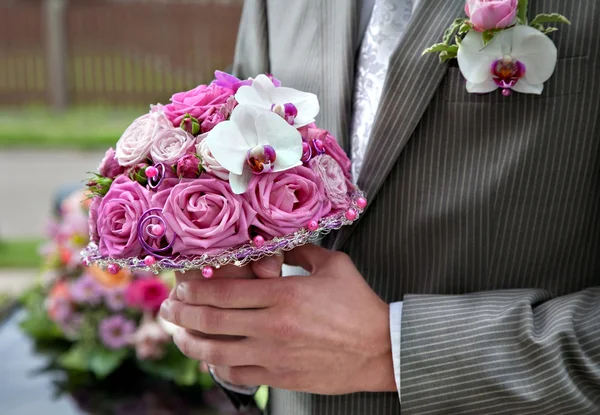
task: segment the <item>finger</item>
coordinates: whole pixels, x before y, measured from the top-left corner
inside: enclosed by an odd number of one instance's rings
[[[254,278],[254,272],[250,266],[238,267],[234,265],[226,265],[214,270],[212,279],[249,279]],[[185,281],[202,280],[206,279],[202,274],[202,270],[192,270],[184,273],[180,272],[176,272],[176,281],[177,283]]]
[[[218,379],[237,386],[243,386],[252,387],[260,385],[269,385],[272,376],[266,368],[258,366],[240,366],[234,367],[221,366],[217,367],[213,367],[213,373]]]
[[[285,253],[285,264],[293,266],[299,266],[312,273],[318,266],[331,252],[326,249],[313,244],[307,244],[294,249]]]
[[[264,331],[261,327],[267,316],[259,310],[240,310],[224,309],[208,306],[194,306],[183,303],[179,301],[168,301],[163,302],[160,312],[162,318],[178,326],[205,334],[227,336],[258,336]]]
[[[281,276],[281,270],[283,263],[284,259],[283,255],[272,255],[264,258],[258,261],[251,263],[251,267],[254,274],[257,278],[277,278]]]
[[[221,308],[241,308],[245,309],[250,308],[265,308],[274,305],[281,296],[285,289],[282,283],[285,279],[257,279],[253,280],[198,280],[183,282],[177,286],[177,297],[180,301],[192,305],[206,305]]]
[[[244,366],[261,365],[266,361],[268,357],[263,344],[261,344],[255,340],[247,339],[233,340],[209,339],[195,336],[184,329],[180,328],[174,333],[173,340],[176,345],[184,355],[194,360],[205,362],[210,365],[219,366]]]

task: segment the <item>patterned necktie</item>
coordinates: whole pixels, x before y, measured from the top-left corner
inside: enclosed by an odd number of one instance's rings
[[[353,169],[353,175],[355,182],[358,178],[359,174],[370,137],[373,122],[375,118],[387,72],[390,56],[401,38],[411,17],[413,8],[413,0],[376,0],[367,29],[364,36],[359,54],[354,94],[354,103],[351,136]]]

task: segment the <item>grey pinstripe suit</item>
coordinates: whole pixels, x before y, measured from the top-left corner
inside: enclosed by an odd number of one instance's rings
[[[438,40],[444,27],[463,13],[464,0],[421,0],[406,34],[391,59],[390,69],[359,184],[369,194],[370,206],[360,223],[329,238],[329,247],[346,251],[374,290],[387,302],[404,300],[401,361],[402,409],[397,394],[361,394],[328,397],[273,390],[269,409],[273,415],[510,414],[600,414],[600,119],[600,75],[600,0],[530,0],[530,13],[559,12],[569,17],[574,24],[552,35],[560,53],[558,65],[542,96],[514,95],[506,99],[499,93],[481,96],[467,94],[458,68],[439,64],[434,56],[420,57],[422,49]],[[317,123],[333,132],[347,149],[361,0],[246,0],[234,67],[237,74],[246,77],[270,71],[287,85],[319,94],[322,109]]]

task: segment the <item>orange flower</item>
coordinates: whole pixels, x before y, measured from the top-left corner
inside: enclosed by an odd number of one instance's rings
[[[131,274],[129,271],[122,269],[116,274],[112,274],[108,272],[104,271],[100,268],[96,266],[92,266],[88,270],[91,276],[102,285],[108,288],[113,288],[118,287],[125,286],[129,284],[131,280]]]
[[[52,320],[57,320],[57,303],[61,300],[65,300],[70,301],[70,293],[68,284],[64,281],[60,281],[55,284],[48,295],[49,301],[48,313]]]

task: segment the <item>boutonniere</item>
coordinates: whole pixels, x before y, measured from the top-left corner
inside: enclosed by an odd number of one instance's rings
[[[552,75],[555,69],[557,60],[557,49],[553,42],[547,35],[559,29],[546,24],[553,23],[570,23],[567,18],[559,14],[541,14],[529,21],[527,16],[528,0],[467,0],[465,10],[467,17],[457,18],[445,32],[441,43],[434,44],[422,53],[439,53],[441,63],[456,58],[460,69],[467,81],[466,90],[471,93],[488,93],[501,88],[503,95],[509,96],[512,91],[531,94],[542,94],[543,85]]]

